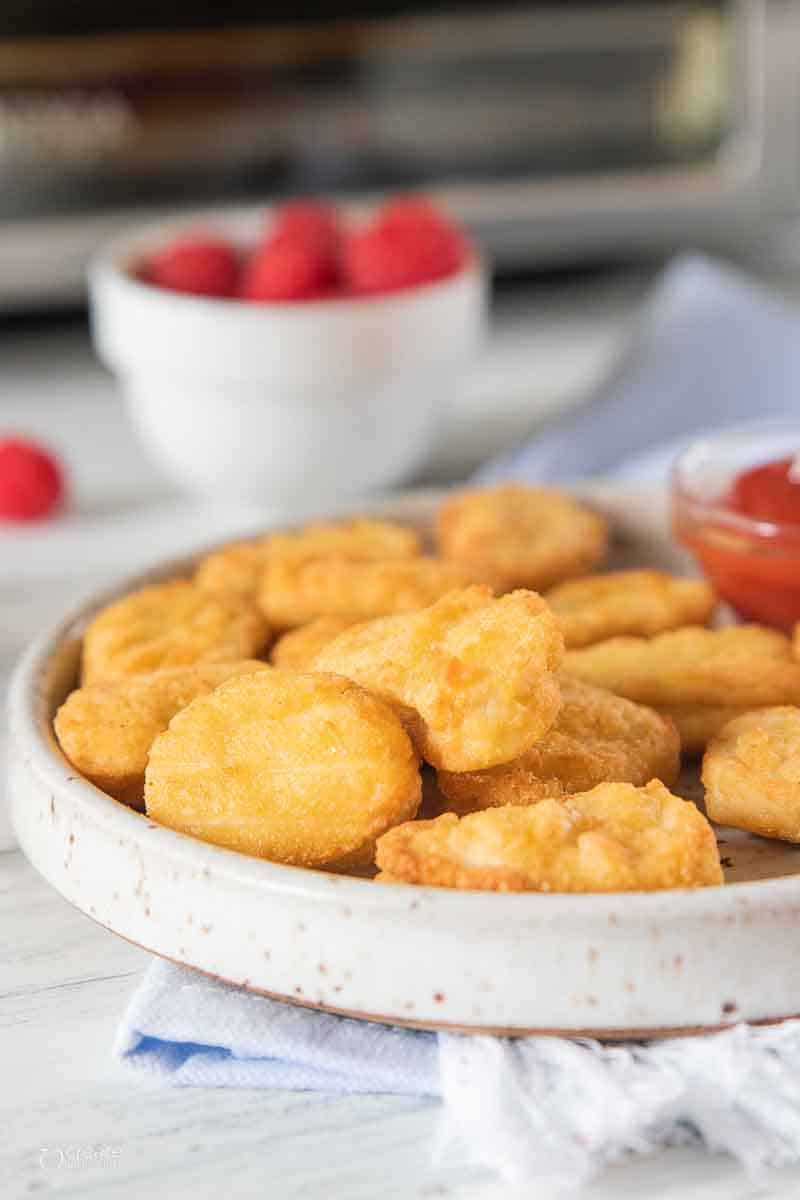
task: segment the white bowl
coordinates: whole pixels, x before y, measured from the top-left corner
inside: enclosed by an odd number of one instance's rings
[[[541,1031],[626,1037],[715,1028],[742,1020],[774,1021],[800,1012],[800,848],[723,829],[727,886],[657,892],[588,895],[483,893],[387,884],[272,863],[207,844],[164,827],[112,799],[78,776],[57,747],[52,731],[52,713],[74,685],[82,628],[96,609],[143,581],[129,579],[44,632],[27,651],[14,676],[9,696],[10,742],[8,794],[12,819],[21,846],[35,867],[74,905],[114,932],[155,952],[246,988],[335,1012],[417,1026],[520,1033]],[[626,488],[593,487],[581,493],[610,515],[620,536],[614,565],[648,564],[672,570],[685,562],[668,538],[665,491],[653,496]],[[410,494],[369,510],[429,528],[436,496]],[[181,574],[189,564],[175,560],[149,575],[150,579]]]
[[[409,476],[430,454],[447,400],[480,342],[486,315],[486,269],[476,258],[452,278],[385,296],[293,303],[258,304],[190,296],[152,287],[138,280],[129,269],[156,247],[191,229],[215,229],[242,247],[253,244],[264,219],[263,209],[209,213],[189,221],[154,224],[121,237],[97,255],[88,273],[94,345],[102,361],[118,376],[133,422],[154,456],[182,487],[275,503],[316,503],[391,485]]]

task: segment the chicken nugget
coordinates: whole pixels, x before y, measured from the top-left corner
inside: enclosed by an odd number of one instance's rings
[[[689,757],[697,757],[702,754],[709,742],[733,719],[752,709],[747,706],[730,706],[678,705],[674,706],[661,706],[658,711],[673,722],[679,734],[682,752]]]
[[[680,741],[673,723],[648,708],[566,676],[560,676],[562,707],[555,725],[529,751],[513,761],[484,771],[437,772],[439,792],[446,798],[446,808],[461,814],[504,805],[528,805],[549,797],[560,798],[588,790],[603,782],[626,782],[640,787],[655,778],[669,786],[677,780],[680,767]]]
[[[490,572],[486,582],[493,582],[498,590],[525,588],[543,590],[572,577],[585,574],[601,561],[606,551],[609,533],[607,521],[563,492],[512,484],[501,487],[457,492],[442,504],[437,515],[436,526],[440,552],[444,558]]]
[[[550,798],[526,807],[510,806],[488,809],[461,817],[449,812],[435,819],[401,824],[378,840],[376,858],[379,869],[389,880],[454,888],[499,891],[586,892],[647,891],[723,883],[718,847],[710,824],[693,803],[675,797],[657,780],[641,789],[626,783],[606,783],[561,801]]]
[[[342,617],[321,617],[281,636],[272,647],[270,658],[274,665],[285,669],[308,670],[319,651],[355,621]]]
[[[624,570],[568,581],[549,591],[545,598],[561,622],[567,648],[577,648],[619,635],[651,636],[683,626],[705,624],[710,620],[715,604],[715,595],[704,580],[675,577],[659,570]]]
[[[199,586],[212,590],[232,590],[256,599],[268,559],[272,557],[289,558],[296,562],[317,558],[340,557],[355,561],[406,559],[420,555],[420,540],[414,530],[394,523],[357,517],[346,521],[312,523],[296,531],[269,534],[256,540],[234,542],[205,557],[198,566],[195,579]]]
[[[707,814],[716,823],[795,843],[800,842],[800,708],[781,706],[749,712],[729,722],[711,742],[703,759],[702,776]]]
[[[422,611],[372,621],[344,631],[317,655],[312,669],[347,675],[396,707],[421,755],[433,765],[446,770],[476,770],[514,759],[531,747],[553,725],[561,705],[556,675],[564,645],[556,620],[538,594],[519,590],[496,600],[488,587],[475,586],[452,592]]]
[[[659,710],[680,707],[759,706],[800,701],[800,665],[791,660],[790,644],[785,635],[758,625],[742,625],[713,630],[692,626],[647,638],[617,637],[565,653],[564,672]]]
[[[279,862],[320,867],[349,855],[397,823],[412,818],[418,809],[421,789],[418,758],[395,712],[351,681],[335,676],[304,674],[273,669],[229,680],[211,693],[199,697],[172,718],[168,729],[157,737],[150,751],[145,780],[145,802],[148,815],[162,824],[218,845]]]
[[[297,559],[340,557],[355,561],[405,560],[419,556],[421,552],[420,539],[414,530],[396,523],[361,517],[356,517],[342,522],[319,522],[308,524],[296,532],[276,533],[268,536],[270,554]]]
[[[246,597],[252,601],[256,600],[266,563],[268,538],[262,538],[252,541],[239,541],[228,544],[202,558],[195,571],[194,582],[198,587],[211,592],[229,592]]]
[[[450,591],[484,580],[467,567],[428,557],[410,559],[358,562],[339,557],[299,561],[279,556],[270,560],[263,577],[260,597],[262,609],[275,628],[288,629],[306,624],[321,616],[363,621],[386,615],[422,609]]]
[[[101,790],[132,807],[143,809],[144,776],[148,753],[156,736],[166,729],[172,717],[199,695],[209,692],[231,677],[271,669],[258,659],[230,663],[214,663],[160,670],[150,674],[127,676],[118,679],[102,680],[73,691],[57,712],[54,722],[55,731],[62,750],[74,767]]]
[[[83,639],[82,683],[91,683],[103,678],[117,678],[166,668],[212,662],[228,662],[255,657],[265,648],[269,638],[269,627],[254,602],[233,594],[206,592],[184,579],[149,586],[126,596],[100,611],[89,624]]]

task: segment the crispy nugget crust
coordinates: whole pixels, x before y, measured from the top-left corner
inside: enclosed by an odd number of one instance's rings
[[[270,658],[275,667],[298,670],[308,670],[319,652],[336,637],[355,622],[343,617],[321,617],[281,636],[272,647]]]
[[[642,891],[720,884],[723,880],[717,845],[710,825],[695,806],[672,795],[660,782],[655,781],[640,789],[622,783],[605,784],[562,801],[546,799],[532,806],[495,808],[461,817],[448,813],[433,820],[402,824],[379,839],[376,859],[381,872],[407,882],[455,888],[500,891],[595,892]]]
[[[504,805],[528,805],[549,797],[558,799],[588,790],[603,782],[626,782],[640,787],[655,778],[670,786],[676,781],[680,767],[680,741],[674,725],[655,711],[564,675],[560,677],[562,707],[554,727],[526,753],[509,763],[483,771],[457,773],[441,771],[437,773],[438,788],[447,801],[446,808],[461,814]]]
[[[686,625],[706,624],[711,618],[715,605],[715,596],[709,585],[702,580],[679,578],[657,570],[627,570],[590,576],[564,583],[548,592],[545,598],[560,620],[567,648],[577,648],[619,635],[651,636]]]
[[[584,574],[598,564],[605,554],[608,540],[608,525],[605,519],[562,492],[513,484],[495,488],[457,492],[442,504],[438,512],[436,524],[438,543],[444,558],[489,571],[488,579],[499,590],[523,587],[543,590],[572,577]]]
[[[260,598],[263,611],[275,627],[285,629],[299,626],[323,616],[363,621],[385,615],[417,610],[430,604],[451,590],[476,582],[475,572],[462,565],[424,557],[414,559],[356,562],[339,556],[299,562],[283,556],[270,560],[263,578]],[[478,572],[478,581],[484,579]]]
[[[524,752],[553,725],[560,707],[559,686],[553,673],[560,663],[563,645],[557,622],[537,593],[519,591],[495,600],[489,588],[477,586],[450,593],[435,604],[419,612],[381,619],[347,629],[318,654],[313,669],[345,674],[394,705],[423,757],[438,768],[469,771],[507,761]]]
[[[198,566],[195,579],[199,586],[212,590],[232,590],[256,599],[268,560],[274,557],[289,558],[296,562],[334,556],[356,561],[404,559],[416,557],[420,552],[419,538],[413,530],[395,523],[357,517],[347,521],[310,523],[296,532],[270,534],[257,540],[235,542],[205,557]]]
[[[708,816],[717,823],[792,842],[800,842],[800,708],[784,706],[764,709],[745,714],[728,723],[710,744],[704,758],[702,772]]]
[[[54,722],[55,732],[64,754],[79,772],[103,791],[132,807],[143,809],[144,774],[150,748],[157,735],[166,729],[172,717],[199,695],[209,692],[231,677],[271,669],[264,663],[254,659],[232,663],[210,664],[161,670],[150,674],[96,682],[72,692],[57,712]]]
[[[739,625],[716,630],[688,627],[656,636],[652,639],[618,637],[581,649],[566,652],[563,671],[578,678],[659,710],[680,707],[758,706],[800,701],[800,665],[791,660],[789,639],[775,631],[756,625]]]
[[[272,669],[261,673],[232,679],[179,712],[152,745],[146,772],[145,797],[147,813],[156,821],[209,842],[268,859],[305,866],[322,866],[348,856],[398,822],[407,820],[417,812],[421,790],[418,759],[399,720],[388,706],[350,681],[336,676],[314,675]]]
[[[229,662],[257,656],[268,642],[269,628],[258,608],[244,597],[221,593],[211,594],[183,580],[149,586],[128,595],[99,612],[87,628],[83,639],[82,683],[92,683],[100,679],[124,677],[165,668],[212,662]]]

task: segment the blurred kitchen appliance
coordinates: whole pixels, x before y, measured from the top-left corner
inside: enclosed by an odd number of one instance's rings
[[[486,240],[500,269],[579,261],[686,245],[735,246],[763,236],[800,210],[800,5],[794,0],[659,0],[489,5],[464,4],[296,3],[292,6],[233,0],[221,7],[203,0],[165,5],[148,0],[108,8],[101,0],[6,0],[0,15],[0,307],[35,307],[73,300],[79,295],[85,258],[100,239],[142,216],[226,201],[261,201],[296,192],[359,195],[418,188],[432,189]]]

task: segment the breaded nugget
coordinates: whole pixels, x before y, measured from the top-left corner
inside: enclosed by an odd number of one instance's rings
[[[199,695],[209,692],[231,677],[271,669],[258,659],[239,662],[201,665],[160,670],[153,673],[100,681],[73,691],[57,712],[54,723],[55,731],[64,754],[82,775],[106,793],[133,807],[143,809],[144,776],[148,753],[156,736],[166,729],[172,717]]]
[[[100,611],[88,626],[83,639],[82,682],[86,684],[105,678],[117,678],[166,668],[212,662],[229,662],[257,656],[269,640],[269,629],[264,617],[253,602],[235,594],[209,593],[183,579],[149,586],[128,595]]]
[[[157,737],[150,751],[145,780],[145,801],[148,814],[156,821],[209,842],[284,863],[317,867],[346,857],[396,823],[410,819],[417,812],[421,790],[418,758],[398,718],[385,703],[342,677],[305,674],[273,669],[227,681],[213,692],[196,699],[172,719],[168,729]]]
[[[340,557],[355,561],[406,559],[416,557],[420,552],[419,538],[413,530],[395,523],[357,517],[346,521],[312,523],[296,531],[270,534],[256,540],[234,542],[205,557],[198,566],[195,578],[198,585],[211,590],[232,590],[256,598],[264,571],[269,557],[289,558],[296,562],[315,558]]]
[[[205,590],[215,592],[231,592],[256,601],[266,562],[268,537],[252,541],[241,541],[230,543],[204,557],[197,566],[194,577],[195,584]]]
[[[342,522],[319,522],[308,524],[296,532],[276,533],[268,536],[270,554],[297,559],[340,557],[355,561],[402,560],[417,557],[421,552],[420,540],[414,530],[396,523],[361,517],[356,517]]]
[[[272,647],[270,658],[274,665],[285,669],[308,670],[319,651],[355,621],[342,617],[321,617],[281,636]]]
[[[440,506],[436,522],[438,542],[442,557],[489,572],[487,580],[499,590],[523,587],[543,590],[572,577],[584,574],[598,564],[605,554],[608,538],[608,525],[605,519],[560,491],[511,484],[497,488],[457,492]]]
[[[790,643],[784,635],[757,625],[740,625],[713,630],[693,626],[661,634],[653,638],[616,637],[582,649],[567,651],[564,660],[564,672],[656,709],[679,707],[759,706],[800,701],[800,665],[790,659]]]
[[[560,676],[562,707],[554,727],[524,755],[506,764],[483,771],[451,772],[439,771],[436,780],[449,809],[461,814],[504,805],[528,805],[549,797],[560,798],[588,790],[603,782],[626,782],[640,787],[656,777],[669,786],[676,781],[680,767],[680,741],[673,723],[648,708],[566,676]]]
[[[560,706],[559,686],[553,672],[558,668],[563,650],[562,638],[555,619],[539,595],[520,590],[496,600],[488,587],[475,586],[450,593],[434,604],[418,612],[371,621],[344,631],[317,655],[313,668],[348,676],[392,704],[400,714],[422,756],[433,765],[446,770],[476,770],[518,757],[546,733],[557,717]]]
[[[549,591],[545,598],[560,620],[567,648],[577,648],[619,635],[651,636],[687,625],[707,624],[713,612],[716,597],[709,585],[702,580],[675,577],[658,570],[624,570],[568,581]]]
[[[702,779],[705,789],[706,812],[715,822],[765,836],[800,843],[800,708],[783,706],[753,711],[737,718],[726,725],[710,744],[703,760]]]
[[[433,820],[402,824],[379,839],[376,857],[379,868],[395,880],[453,888],[502,891],[589,892],[646,891],[723,883],[718,847],[710,825],[695,805],[671,794],[658,780],[640,789],[624,783],[606,783],[562,801],[547,799],[527,807],[505,806],[458,817],[450,812]]]
[[[473,571],[463,565],[426,557],[404,560],[358,562],[339,557],[300,561],[278,556],[270,560],[263,577],[260,597],[262,609],[275,628],[287,629],[306,624],[321,616],[363,621],[386,615],[417,610],[433,602],[448,592],[477,581]]]
[[[696,757],[702,754],[709,742],[732,720],[751,710],[749,706],[714,706],[661,706],[659,712],[674,723],[679,735],[683,753],[690,757]]]

